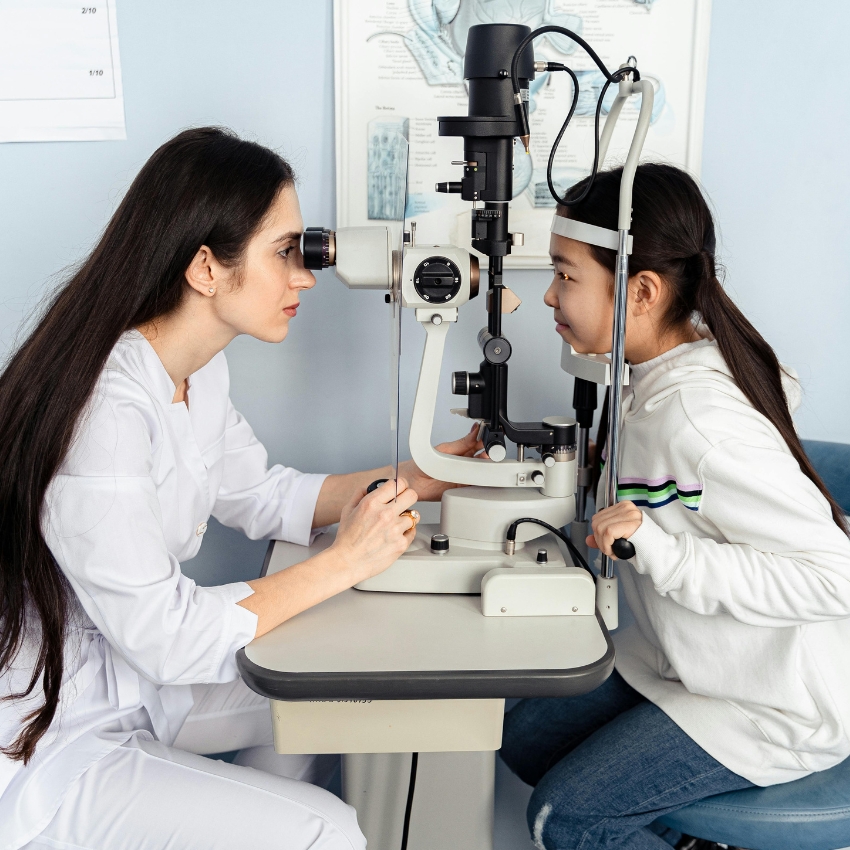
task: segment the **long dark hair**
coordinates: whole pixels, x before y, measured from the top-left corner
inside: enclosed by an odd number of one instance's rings
[[[217,127],[186,130],[159,148],[140,171],[91,254],[51,300],[37,326],[10,359],[0,378],[0,673],[12,664],[26,637],[39,642],[34,651],[35,663],[26,689],[3,697],[12,701],[30,696],[40,681],[45,703],[27,715],[19,736],[1,752],[26,764],[55,717],[63,673],[63,649],[69,612],[69,586],[43,537],[41,523],[45,492],[68,452],[78,422],[110,353],[122,333],[171,312],[181,301],[186,285],[184,273],[200,247],[205,244],[223,265],[237,267],[251,235],[256,231],[281,189],[295,181],[291,168],[278,154]]]
[[[753,407],[775,426],[802,470],[828,501],[834,520],[843,531],[848,532],[844,514],[810,462],[796,432],[782,384],[782,369],[774,351],[728,296],[718,278],[715,253],[716,241],[714,219],[698,185],[685,171],[669,165],[648,163],[638,166],[634,182],[632,228],[634,248],[629,263],[631,273],[653,271],[660,275],[669,287],[670,301],[659,332],[679,328],[697,313],[713,335],[735,381]],[[622,168],[599,173],[587,199],[579,205],[557,208],[560,215],[605,228],[616,229]],[[613,250],[589,246],[594,259],[614,274],[617,256]],[[587,182],[587,178],[570,189],[567,199],[579,196]],[[598,438],[594,468],[599,470],[603,441]],[[607,403],[601,419],[607,419]]]

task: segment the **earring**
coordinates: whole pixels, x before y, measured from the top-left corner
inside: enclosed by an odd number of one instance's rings
[[[212,294],[214,294],[215,290],[216,289],[212,288],[213,287],[209,288],[209,292]]]

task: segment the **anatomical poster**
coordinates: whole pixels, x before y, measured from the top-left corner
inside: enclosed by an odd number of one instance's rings
[[[337,153],[337,226],[356,226],[399,218],[397,191],[384,197],[381,187],[392,187],[392,175],[398,174],[398,134],[409,141],[409,182],[405,216],[416,221],[419,243],[451,243],[469,248],[470,206],[457,195],[436,194],[435,182],[460,180],[462,167],[451,163],[463,158],[463,139],[438,136],[437,115],[467,115],[467,90],[463,78],[463,58],[469,27],[483,23],[524,23],[533,29],[553,23],[581,35],[612,71],[634,56],[643,78],[652,80],[655,96],[651,123],[642,159],[674,163],[698,175],[700,166],[710,23],[710,0],[335,0],[336,149]],[[508,268],[548,267],[548,230],[555,204],[547,186],[546,169],[551,147],[572,102],[573,85],[567,73],[541,73],[530,83],[529,100],[531,135],[530,155],[516,141],[510,230],[524,233],[526,242],[505,261]],[[560,194],[589,173],[592,164],[596,102],[606,79],[584,50],[564,35],[549,33],[534,42],[535,58],[567,64],[577,74],[580,94],[576,112],[555,157],[552,178]],[[633,133],[640,103],[636,96],[623,109],[604,166],[622,164]],[[603,122],[617,90],[611,85],[602,104]]]

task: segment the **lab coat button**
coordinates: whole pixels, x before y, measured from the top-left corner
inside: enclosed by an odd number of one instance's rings
[[[200,537],[206,532],[208,526],[207,522],[203,522],[198,525],[196,531],[196,535]]]

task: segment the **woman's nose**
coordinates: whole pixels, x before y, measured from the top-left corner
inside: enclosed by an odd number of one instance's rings
[[[302,265],[292,279],[290,286],[295,289],[302,290],[314,287],[316,283],[315,275],[308,269],[307,269]]]

